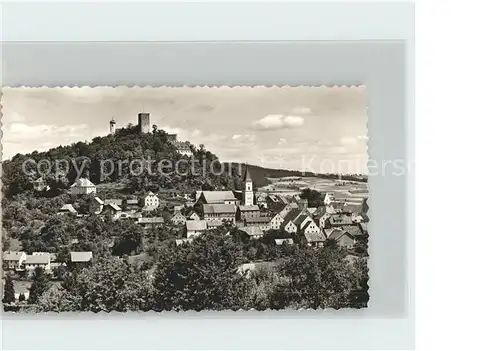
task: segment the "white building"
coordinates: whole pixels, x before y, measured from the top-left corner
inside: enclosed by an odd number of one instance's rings
[[[158,208],[160,203],[159,197],[155,194],[153,192],[149,192],[143,199],[143,207],[147,210],[153,210]]]
[[[186,156],[191,157],[193,154],[191,149],[188,143],[186,142],[172,142],[173,145],[178,153],[184,156]]]
[[[95,185],[89,180],[85,178],[78,178],[71,186],[71,194],[74,195],[80,195],[96,193],[97,189]]]
[[[25,252],[19,252],[7,251],[9,252],[4,252],[3,257],[3,261],[6,265],[9,270],[13,270],[20,269],[23,262],[26,258],[26,256],[27,256]]]
[[[27,255],[26,258],[23,263],[24,268],[28,270],[33,270],[38,267],[40,267],[47,271],[50,270],[50,253],[35,252],[31,255]]]
[[[198,236],[208,229],[206,220],[187,220],[186,223],[186,230],[187,234],[186,236],[188,239],[194,237]]]

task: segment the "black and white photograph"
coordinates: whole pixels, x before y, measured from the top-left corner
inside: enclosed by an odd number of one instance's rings
[[[118,87],[2,88],[2,299],[3,311],[15,313],[78,312],[291,310],[358,309],[369,306],[369,195],[368,104],[365,86],[225,87]]]

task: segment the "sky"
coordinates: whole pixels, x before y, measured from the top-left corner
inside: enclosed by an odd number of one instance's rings
[[[223,161],[243,162],[273,168],[279,168],[327,173],[367,173],[367,103],[365,86],[353,87],[242,87],[150,88],[105,87],[57,88],[4,88],[2,100],[3,159],[8,159],[19,153],[47,150],[52,147],[83,141],[108,134],[110,118],[115,118],[117,129],[131,123],[137,124],[137,113],[148,111],[151,115],[151,123],[170,133],[178,133],[178,140],[186,140],[196,145],[203,144]]]

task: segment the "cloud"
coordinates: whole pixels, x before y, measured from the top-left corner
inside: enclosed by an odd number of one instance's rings
[[[304,124],[304,118],[297,116],[287,116],[277,114],[279,115],[269,115],[259,120],[255,121],[252,125],[254,129],[261,130],[274,130],[292,128],[298,128]]]
[[[283,145],[287,143],[287,140],[284,138],[280,138],[278,142],[278,145]]]
[[[232,139],[235,140],[239,139],[241,136],[240,134],[236,134],[234,135],[233,135]]]
[[[297,114],[307,114],[311,113],[311,109],[306,107],[296,107],[292,109],[292,113]]]

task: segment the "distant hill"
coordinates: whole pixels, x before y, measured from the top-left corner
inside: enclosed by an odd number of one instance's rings
[[[349,180],[356,181],[367,182],[367,177],[359,175],[343,175],[339,176],[338,174],[319,174],[311,172],[304,172],[297,170],[274,169],[262,167],[254,165],[231,163],[232,167],[236,166],[237,170],[241,167],[243,174],[248,166],[252,179],[256,187],[261,187],[271,183],[268,178],[300,177],[315,177],[327,179],[339,179],[340,177],[344,180],[349,181]],[[223,164],[228,165],[228,162]]]

